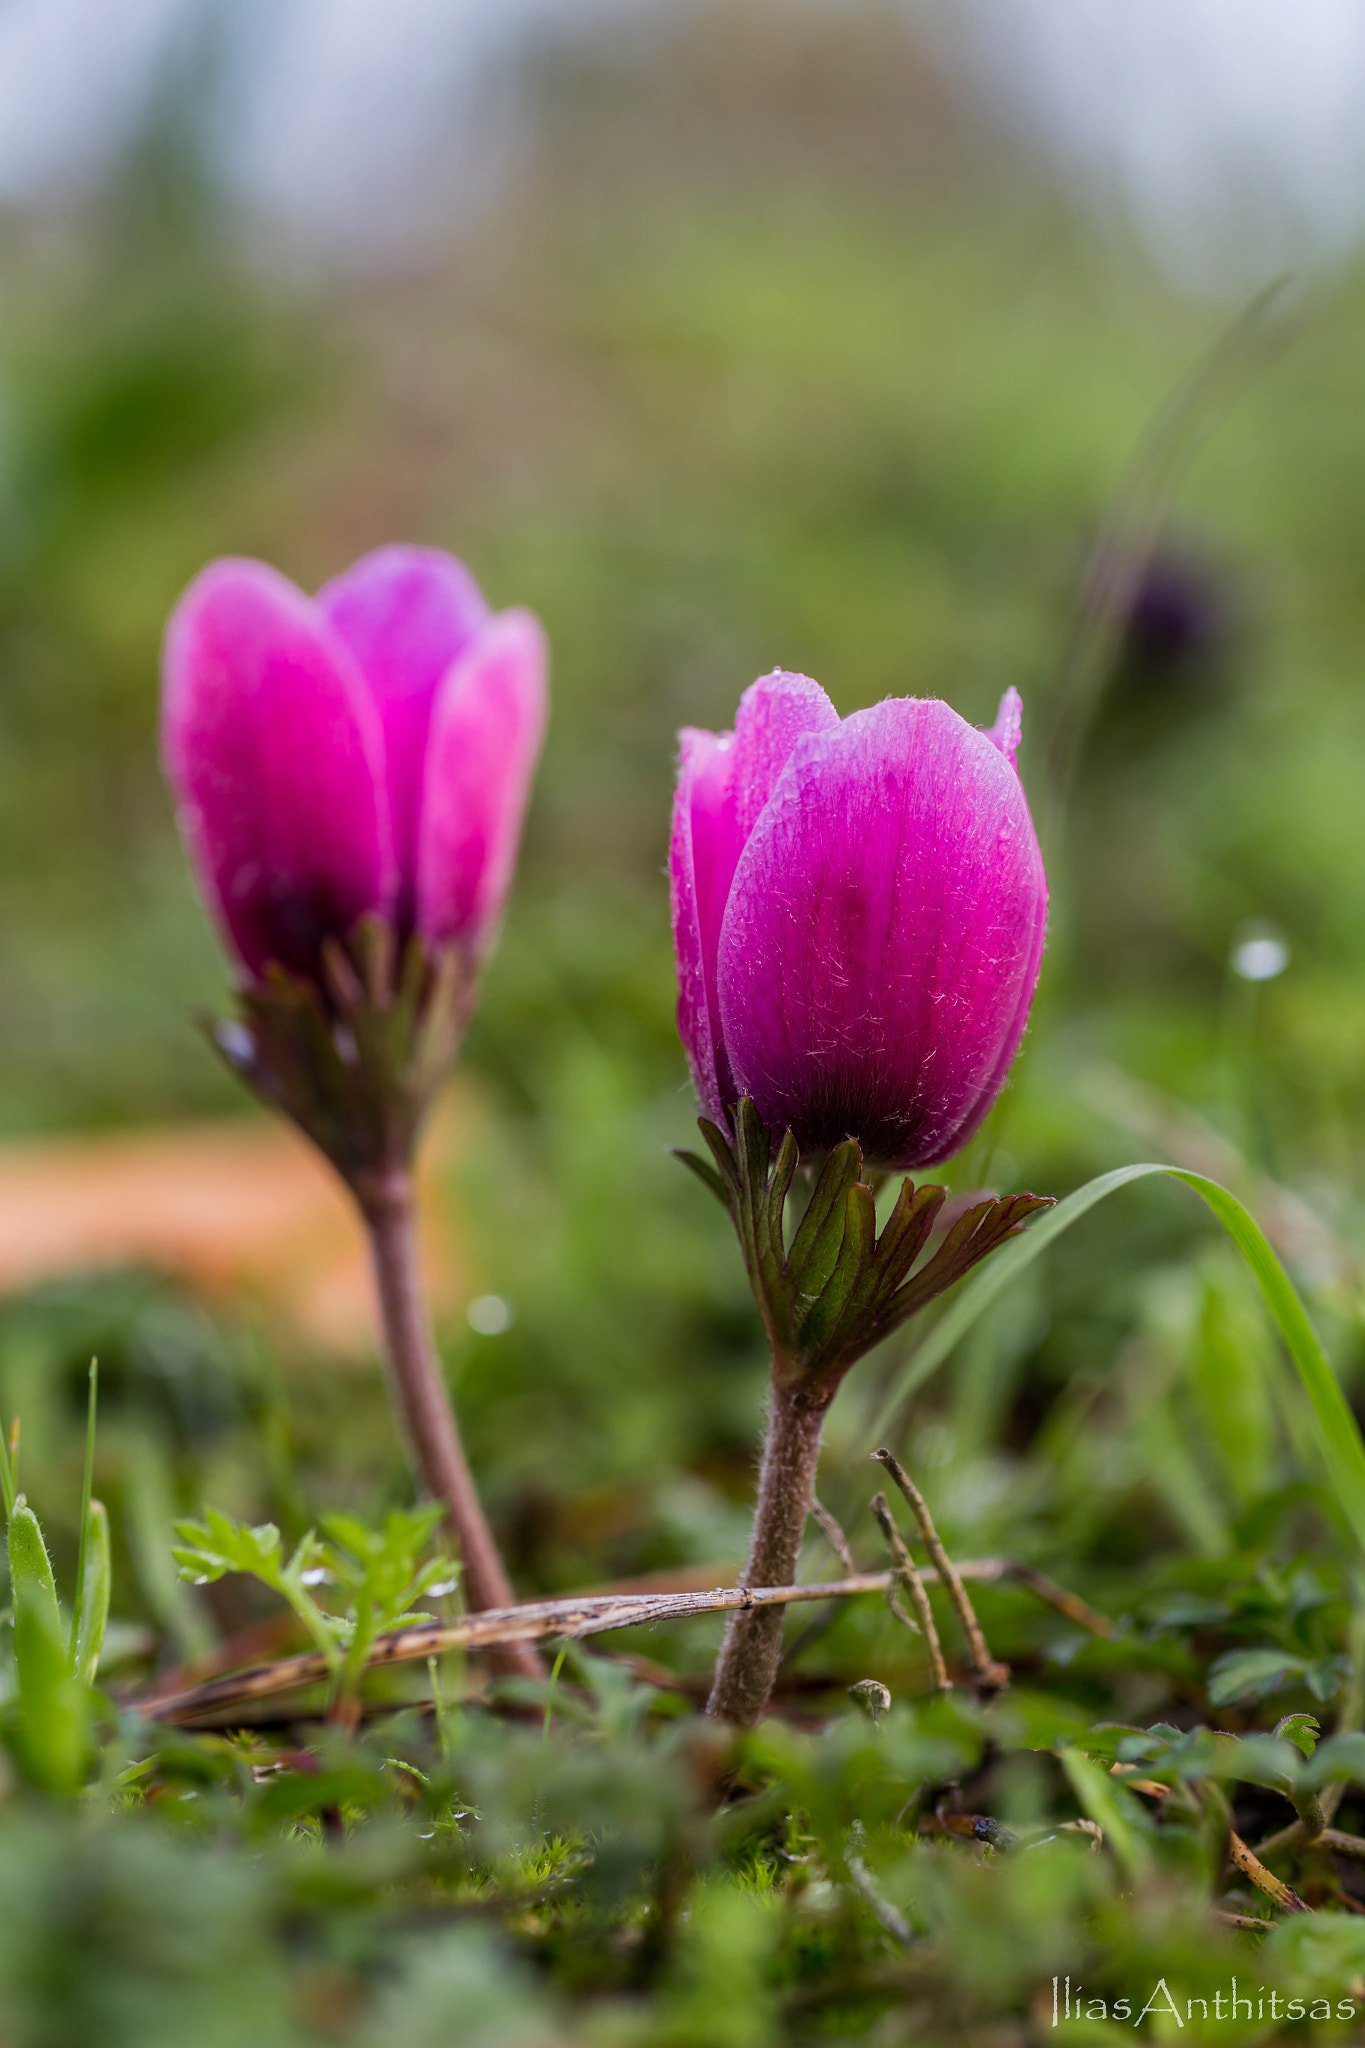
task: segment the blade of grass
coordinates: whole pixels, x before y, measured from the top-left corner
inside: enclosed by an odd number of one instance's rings
[[[948,1307],[911,1354],[866,1431],[869,1448],[887,1438],[896,1413],[925,1380],[941,1365],[1000,1294],[1054,1241],[1107,1195],[1134,1180],[1168,1169],[1144,1164],[1120,1168],[1094,1179],[1069,1195],[1017,1237],[995,1252],[949,1302]]]
[[[556,1689],[569,1646],[567,1640],[561,1647],[554,1661],[549,1680],[546,1696],[541,1736],[543,1741],[548,1738]]]
[[[1049,710],[1043,802],[1045,846],[1059,830],[1086,735],[1113,669],[1133,600],[1155,552],[1181,477],[1218,418],[1248,379],[1292,338],[1292,323],[1273,318],[1283,303],[1288,277],[1279,277],[1256,294],[1168,396],[1140,440],[1098,534],[1085,570],[1070,641]]]
[[[1234,1195],[1207,1176],[1163,1163],[1139,1163],[1101,1175],[1067,1197],[1024,1234],[1004,1247],[964,1288],[907,1363],[869,1434],[874,1441],[886,1435],[888,1423],[909,1396],[944,1360],[1004,1289],[1055,1240],[1105,1197],[1138,1180],[1161,1174],[1183,1183],[1199,1195],[1225,1228],[1253,1274],[1294,1362],[1312,1408],[1320,1444],[1337,1502],[1361,1545],[1365,1550],[1365,1447],[1357,1423],[1296,1290],[1258,1225]]]
[[[74,1674],[85,1686],[94,1684],[107,1627],[111,1588],[111,1549],[108,1514],[102,1503],[95,1499],[91,1504],[91,1522],[87,1549],[79,1587],[79,1632],[75,1639],[73,1663]]]
[[[82,1496],[75,1592],[69,1642],[69,1655],[73,1671],[76,1669],[82,1640],[86,1591],[87,1562],[90,1542],[97,1402],[98,1370],[97,1359],[91,1358],[88,1379],[87,1433]]]
[[[13,1514],[16,1505],[17,1491],[15,1472],[9,1453],[9,1446],[4,1430],[0,1426],[0,1489],[3,1493],[4,1506],[7,1521]]]

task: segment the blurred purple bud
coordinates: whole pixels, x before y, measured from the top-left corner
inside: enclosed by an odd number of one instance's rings
[[[1020,700],[1009,691],[991,732],[978,732],[942,702],[894,698],[841,722],[823,692],[807,679],[775,672],[745,692],[733,735],[684,733],[671,856],[673,910],[680,990],[679,1023],[702,1106],[722,1126],[739,1095],[748,1093],[773,1131],[791,1127],[806,1155],[856,1137],[870,1163],[908,1171],[944,1160],[966,1143],[1000,1090],[1023,1033],[1041,961],[1048,895],[1041,856],[1013,757],[1020,735]]]
[[[1161,681],[1211,660],[1221,652],[1229,631],[1225,596],[1211,571],[1192,557],[1169,551],[1156,554],[1145,566],[1133,592],[1123,630],[1121,654],[1145,676]]]

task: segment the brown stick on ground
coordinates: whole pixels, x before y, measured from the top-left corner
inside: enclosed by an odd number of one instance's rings
[[[434,1346],[418,1260],[411,1176],[397,1167],[380,1175],[357,1179],[355,1190],[369,1234],[391,1384],[420,1476],[431,1496],[445,1505],[448,1523],[462,1553],[464,1597],[472,1610],[506,1609],[513,1604],[513,1592],[472,1478]],[[504,1670],[536,1678],[545,1676],[541,1658],[526,1641],[500,1647],[497,1661]]]
[[[1270,1872],[1235,1831],[1230,1831],[1228,1838],[1228,1854],[1232,1864],[1268,1897],[1284,1911],[1303,1912],[1311,1910],[1303,1899],[1289,1886]]]
[[[820,1501],[813,1492],[810,1504],[810,1511],[826,1540],[849,1576],[856,1575],[856,1565],[848,1539],[836,1518]]]
[[[456,1649],[483,1649],[571,1636],[580,1637],[708,1613],[828,1600],[896,1589],[899,1572],[855,1574],[841,1581],[764,1589],[725,1588],[681,1593],[618,1593],[571,1597],[479,1612],[452,1624],[424,1624],[377,1637],[366,1663],[384,1665],[423,1660]],[[323,1682],[329,1673],[319,1653],[306,1653],[171,1691],[164,1683],[131,1704],[150,1719],[186,1724],[202,1714],[213,1715],[218,1725],[237,1708]],[[954,1568],[963,1582],[993,1584],[1013,1578],[1016,1568],[1008,1558],[964,1560]],[[921,1577],[938,1575],[930,1566]]]
[[[879,1523],[899,1579],[914,1606],[918,1629],[924,1638],[935,1690],[945,1694],[952,1690],[930,1604],[920,1574],[892,1516],[884,1493],[878,1492],[870,1503],[871,1511]],[[893,1599],[894,1589],[888,1587],[888,1599],[902,1620],[910,1621]]]
[[[371,1647],[366,1668],[423,1660],[455,1649],[478,1650],[533,1643],[542,1639],[584,1638],[618,1629],[709,1613],[755,1610],[887,1590],[897,1575],[882,1571],[827,1583],[771,1588],[722,1588],[707,1592],[653,1595],[624,1594],[571,1597],[473,1613],[452,1624],[425,1623],[377,1637]],[[185,1726],[209,1713],[220,1719],[225,1712],[322,1682],[330,1673],[320,1652],[308,1652],[210,1681],[175,1694],[159,1693],[131,1703],[149,1719]]]
[[[871,1457],[883,1465],[902,1492],[915,1518],[921,1537],[955,1609],[965,1640],[976,1684],[981,1691],[999,1691],[1008,1684],[1010,1675],[1008,1666],[993,1659],[959,1573],[953,1565],[939,1537],[926,1502],[893,1454],[887,1448],[878,1448]]]

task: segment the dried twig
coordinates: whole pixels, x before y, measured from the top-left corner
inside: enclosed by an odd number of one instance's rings
[[[745,1606],[839,1599],[865,1593],[895,1591],[900,1572],[853,1574],[841,1581],[773,1589],[726,1588],[676,1593],[623,1593],[569,1598],[482,1611],[451,1624],[427,1624],[377,1637],[366,1665],[390,1665],[422,1660],[459,1648],[475,1651],[505,1643],[590,1635]],[[319,1654],[305,1653],[170,1691],[164,1683],[131,1704],[149,1719],[181,1725],[229,1725],[239,1709],[324,1681],[328,1674]],[[960,1582],[992,1584],[1015,1579],[1056,1607],[1055,1592],[1068,1602],[1075,1598],[1007,1558],[962,1560],[954,1569]],[[922,1577],[938,1577],[936,1570],[927,1566]]]
[[[1080,1627],[1101,1638],[1113,1639],[1120,1631],[1110,1618],[1042,1573],[1027,1565],[1001,1560],[1008,1566],[1000,1577],[1013,1580],[1029,1589],[1040,1599]]]
[[[900,1489],[911,1509],[938,1576],[954,1606],[967,1646],[969,1658],[977,1686],[981,1691],[999,1691],[1009,1683],[1009,1666],[993,1659],[959,1573],[952,1563],[938,1535],[926,1502],[893,1454],[883,1446],[872,1454],[873,1459],[883,1465]]]
[[[921,1577],[893,1519],[884,1493],[878,1492],[870,1503],[872,1513],[877,1520],[895,1564],[897,1576],[909,1595],[915,1609],[916,1621],[912,1622],[894,1597],[894,1584],[887,1587],[888,1603],[900,1619],[923,1635],[932,1673],[934,1689],[945,1694],[952,1690],[929,1601]]]
[[[872,1572],[825,1584],[771,1588],[728,1588],[682,1594],[584,1596],[477,1611],[449,1624],[423,1624],[376,1637],[367,1659],[367,1668],[421,1660],[458,1648],[474,1651],[553,1638],[582,1638],[613,1630],[695,1615],[884,1591],[894,1575]],[[320,1682],[329,1676],[324,1658],[315,1652],[276,1661],[170,1695],[152,1696],[137,1703],[148,1718],[182,1725]]]
[[[838,1613],[838,1601],[831,1601],[823,1611],[806,1624],[784,1648],[778,1668],[779,1677],[795,1662],[808,1646],[828,1630]],[[856,1576],[857,1568],[847,1537],[837,1520],[812,1491],[810,1512],[847,1573]]]
[[[1270,1932],[1273,1923],[1247,1915],[1213,1907],[1210,1915],[1220,1923],[1237,1929],[1258,1932]]]
[[[1300,1819],[1282,1828],[1256,1845],[1254,1852],[1257,1857],[1263,1860],[1269,1856],[1297,1849],[1307,1842],[1307,1830]],[[1315,1840],[1314,1846],[1321,1846],[1321,1836]]]
[[[838,1521],[812,1492],[810,1507],[811,1513],[848,1576],[856,1576],[857,1568],[848,1539]]]
[[[1233,1865],[1285,1912],[1305,1912],[1310,1910],[1306,1903],[1293,1889],[1271,1873],[1236,1832],[1230,1829],[1228,1837],[1228,1854]]]
[[[901,1946],[908,1948],[914,1945],[916,1937],[909,1923],[897,1908],[879,1892],[859,1852],[864,1844],[864,1834],[860,1823],[855,1822],[843,1860],[852,1887],[884,1931]]]
[[[1322,1829],[1320,1834],[1307,1845],[1317,1849],[1323,1849],[1357,1862],[1365,1862],[1365,1838],[1331,1827]]]

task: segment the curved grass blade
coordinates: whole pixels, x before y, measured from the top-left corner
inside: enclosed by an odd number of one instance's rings
[[[81,1574],[79,1627],[73,1649],[74,1675],[86,1686],[94,1684],[107,1627],[111,1592],[111,1546],[108,1513],[102,1502],[92,1499],[89,1506],[89,1523]]]
[[[1161,1174],[1185,1184],[1204,1199],[1246,1260],[1295,1363],[1312,1408],[1327,1469],[1339,1506],[1365,1550],[1365,1446],[1358,1426],[1300,1298],[1263,1233],[1241,1202],[1220,1184],[1195,1172],[1162,1163],[1139,1163],[1101,1175],[1073,1193],[1001,1252],[966,1286],[911,1358],[877,1417],[870,1437],[881,1440],[894,1413],[943,1361],[1002,1292],[1053,1241],[1108,1195],[1137,1180]]]
[[[0,1425],[0,1493],[3,1497],[5,1515],[7,1520],[14,1512],[17,1496],[17,1484],[4,1429]]]
[[[88,1377],[87,1433],[80,1521],[75,1593],[68,1649],[74,1670],[81,1659],[80,1645],[85,1635],[84,1618],[88,1558],[91,1539],[93,1478],[97,1408],[98,1371],[97,1360],[92,1357]],[[104,1620],[99,1623],[99,1632],[102,1639]]]

